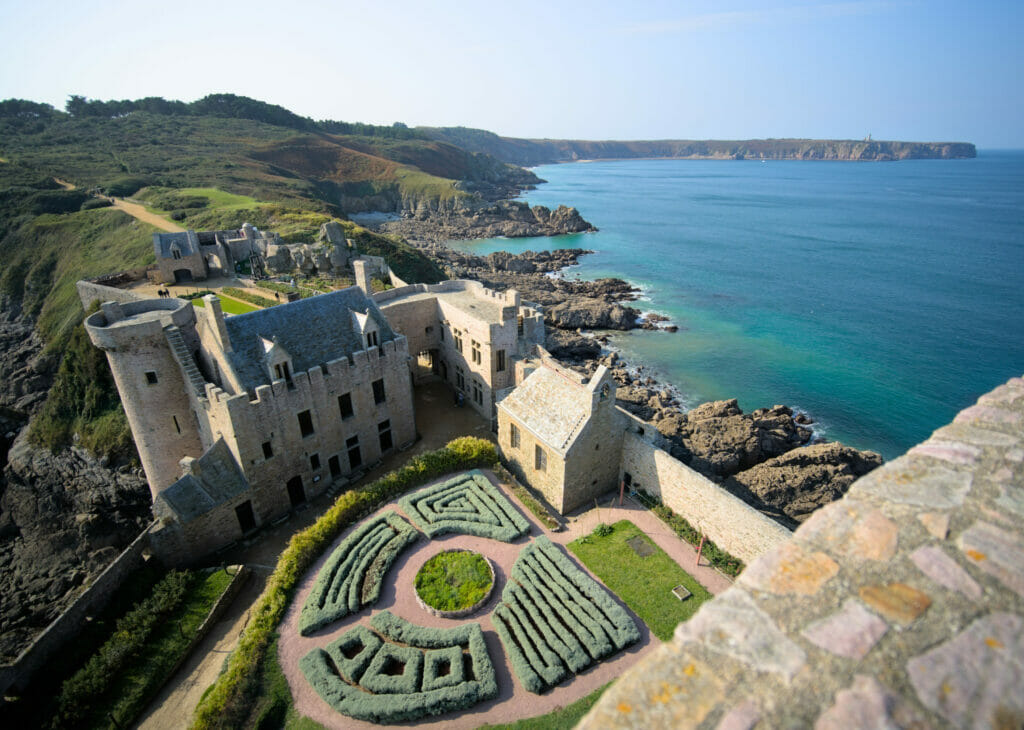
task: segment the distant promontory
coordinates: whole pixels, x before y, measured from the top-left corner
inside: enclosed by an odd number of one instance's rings
[[[714,140],[601,141],[511,138],[483,130],[461,127],[420,127],[416,129],[436,140],[450,143],[470,151],[488,154],[504,162],[528,167],[543,164],[589,160],[660,158],[675,158],[680,159],[886,161],[913,159],[949,159],[974,158],[977,154],[975,144],[964,142],[917,142],[866,140],[769,139],[736,141]]]

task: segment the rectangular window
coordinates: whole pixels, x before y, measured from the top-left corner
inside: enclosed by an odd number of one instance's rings
[[[473,398],[478,405],[483,406],[483,397],[482,386],[478,381],[474,380],[472,384],[473,384]]]
[[[518,336],[522,337],[524,334],[524,320],[523,315],[517,315],[517,330]]]
[[[496,354],[496,371],[501,372],[505,370],[506,366],[506,355],[505,350],[498,350]]]
[[[386,420],[378,424],[379,439],[381,452],[386,452],[391,449],[393,445],[390,424],[390,420]]]
[[[439,330],[439,336],[441,341],[445,341],[445,327],[441,326]]]
[[[472,354],[472,361],[477,364],[481,363],[480,343],[474,340],[471,340]]]
[[[344,420],[354,416],[354,412],[350,393],[346,393],[338,396],[338,401],[341,417]]]
[[[456,350],[461,353],[463,350],[463,343],[461,330],[453,329],[453,337]]]
[[[312,454],[310,457],[310,463],[311,469],[315,471],[320,469],[320,459],[319,454]]]
[[[541,446],[537,445],[535,447],[535,469],[538,471],[546,471],[546,453]]]
[[[459,390],[465,390],[465,383],[464,372],[462,368],[456,365],[456,385]]]
[[[378,333],[375,331],[367,333],[366,337],[367,341],[367,347],[373,347],[378,346]]]
[[[358,436],[354,436],[347,439],[346,444],[347,451],[350,467],[353,470],[360,466],[362,462],[358,439]]]
[[[314,428],[310,410],[306,410],[297,414],[297,417],[302,437],[306,437],[314,433]]]
[[[380,404],[386,401],[386,397],[384,383],[384,379],[378,379],[372,383],[373,395],[375,404]]]
[[[147,371],[145,374],[147,384],[151,385],[153,384],[157,384],[158,380],[157,375],[154,371]]]
[[[329,459],[328,465],[330,470],[331,479],[335,479],[339,477],[341,473],[340,465],[340,461],[337,455],[332,455]]]
[[[265,459],[270,459],[273,455],[272,445],[270,441],[265,441],[267,442],[263,442],[262,447],[263,454]]]
[[[518,449],[520,446],[520,432],[518,428],[515,424],[510,424],[510,442],[512,447]]]

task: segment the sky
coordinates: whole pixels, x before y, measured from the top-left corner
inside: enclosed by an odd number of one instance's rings
[[[1024,148],[1024,2],[993,0],[731,1],[533,2],[353,0],[277,2],[221,0],[161,2],[111,1],[0,0],[0,98],[25,98],[62,107],[70,93],[103,100],[153,96],[190,101],[211,93],[235,93],[274,103],[311,118],[390,124],[481,127],[507,136],[591,139],[739,139],[777,137],[852,138],[974,142],[981,148]]]

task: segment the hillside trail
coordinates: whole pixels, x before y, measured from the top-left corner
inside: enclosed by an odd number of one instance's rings
[[[113,202],[114,207],[132,216],[161,230],[168,232],[182,232],[186,229],[166,219],[147,210],[143,205],[136,203],[132,203],[120,198],[110,198]]]
[[[167,232],[182,232],[186,230],[173,222],[151,212],[141,204],[129,202],[121,198],[109,197],[114,207],[141,221]],[[76,190],[76,185],[54,176],[53,180],[66,190]]]

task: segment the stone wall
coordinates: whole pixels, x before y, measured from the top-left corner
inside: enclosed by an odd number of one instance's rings
[[[498,446],[505,466],[521,482],[541,493],[546,501],[557,511],[562,512],[564,495],[565,465],[564,457],[535,436],[524,424],[508,415],[507,410],[499,409],[498,420]],[[537,470],[535,456],[538,446],[545,451],[545,468]],[[511,428],[513,424],[519,429],[519,446],[513,446],[511,440]]]
[[[207,422],[203,429],[214,438],[223,437],[242,469],[254,492],[254,511],[260,524],[291,509],[286,483],[294,477],[301,477],[306,498],[322,493],[331,483],[330,459],[337,456],[343,476],[381,459],[378,425],[388,419],[395,449],[415,440],[415,423],[412,390],[408,368],[406,339],[401,336],[376,348],[354,352],[351,361],[345,357],[326,363],[326,371],[319,366],[294,374],[290,384],[281,379],[257,388],[252,401],[247,393],[234,396],[208,384],[200,420]],[[358,436],[362,465],[353,466],[349,464],[346,440]],[[297,414],[309,410],[314,432],[306,436],[301,435]],[[338,396],[350,393],[354,414],[344,420],[341,415]],[[376,379],[384,380],[385,403],[375,404],[371,384]],[[265,456],[262,445],[269,442],[272,456]],[[311,456],[317,454],[320,466],[312,467]]]
[[[89,281],[82,280],[76,283],[77,291],[84,310],[88,311],[94,302],[115,301],[121,303],[139,301],[146,299],[132,291]]]
[[[813,727],[817,729],[937,727],[1014,728],[1024,727],[1024,378],[1016,378],[988,394],[907,454],[857,480],[843,499],[818,511],[786,541],[750,564],[733,587],[706,604],[664,644],[619,679],[580,723],[581,728],[734,728]]]
[[[706,535],[721,548],[746,562],[750,562],[790,537],[789,531],[705,477],[650,443],[632,430],[625,435],[622,451],[622,473],[630,475],[633,488],[652,494]]]
[[[18,657],[13,663],[0,666],[0,696],[11,690],[17,691],[25,688],[37,671],[44,668],[66,644],[77,636],[88,617],[97,613],[107,604],[111,595],[119,588],[126,578],[143,564],[145,551],[149,544],[149,529],[141,534],[67,607]]]

